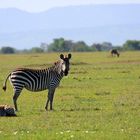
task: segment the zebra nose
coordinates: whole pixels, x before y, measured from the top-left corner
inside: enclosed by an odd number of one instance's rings
[[[68,75],[68,71],[66,70],[64,74],[65,74],[66,77]]]

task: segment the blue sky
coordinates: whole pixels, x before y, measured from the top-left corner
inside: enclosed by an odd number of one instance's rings
[[[140,0],[0,0],[0,8],[16,8],[31,12],[38,12],[47,10],[51,8],[63,6],[78,5],[97,4],[101,4],[101,3],[105,4],[109,4],[116,3],[114,4],[127,3],[140,3]]]

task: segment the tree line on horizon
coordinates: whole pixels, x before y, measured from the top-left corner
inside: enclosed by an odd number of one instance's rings
[[[140,50],[140,40],[128,40],[121,46],[113,46],[112,43],[108,42],[98,43],[94,43],[91,45],[90,46],[85,43],[84,41],[80,41],[74,42],[71,40],[66,40],[63,38],[55,38],[52,43],[49,44],[45,43],[41,43],[39,47],[34,47],[30,49],[18,50],[13,47],[9,46],[2,46],[0,49],[0,53],[2,54],[6,54],[23,53],[37,53],[54,52],[87,52],[104,51],[108,51],[112,49],[116,49],[120,51],[136,50]]]

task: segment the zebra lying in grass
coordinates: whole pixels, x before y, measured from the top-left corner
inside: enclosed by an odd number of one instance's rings
[[[16,110],[12,107],[7,105],[0,105],[0,116],[16,116],[15,111]]]
[[[64,57],[64,56],[62,53],[60,56],[60,60],[55,63],[54,66],[51,67],[46,69],[33,69],[23,68],[19,68],[11,72],[7,77],[4,83],[3,90],[6,91],[6,84],[9,77],[9,79],[14,89],[14,93],[13,100],[16,111],[18,110],[17,105],[17,100],[23,88],[25,88],[30,91],[36,92],[41,91],[48,89],[48,98],[46,104],[45,109],[48,110],[48,105],[50,101],[50,110],[54,109],[52,108],[53,100],[55,90],[58,86],[60,82],[60,81],[63,77],[64,76],[68,75],[69,69],[69,65],[70,65],[69,61],[71,57],[71,54],[67,54],[69,55]]]

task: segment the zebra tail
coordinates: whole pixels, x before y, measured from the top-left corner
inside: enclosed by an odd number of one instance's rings
[[[9,77],[10,75],[11,77],[11,72],[7,77],[5,81],[3,86],[3,90],[6,91],[6,84]]]

